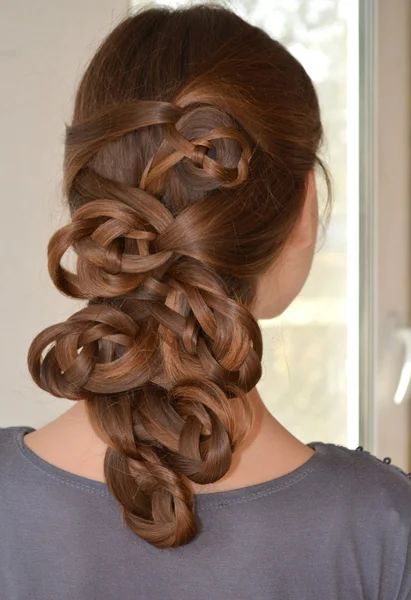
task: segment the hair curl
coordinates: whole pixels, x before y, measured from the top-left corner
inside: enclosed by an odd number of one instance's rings
[[[149,9],[128,18],[114,29],[95,54],[79,86],[72,123],[66,133],[65,188],[72,214],[71,222],[54,234],[48,246],[49,272],[56,287],[67,296],[89,300],[87,306],[62,323],[49,327],[35,338],[29,352],[29,369],[37,384],[55,396],[86,401],[93,426],[107,444],[104,475],[113,494],[121,504],[124,520],[133,531],[157,547],[174,547],[188,542],[197,534],[192,483],[205,484],[217,481],[229,470],[234,449],[241,443],[253,416],[247,395],[261,377],[262,339],[260,329],[250,311],[258,277],[276,259],[297,219],[304,201],[307,173],[319,162],[316,155],[322,133],[317,100],[312,83],[300,64],[278,43],[231,12],[217,6],[198,6],[183,10]],[[78,260],[74,273],[62,265],[67,250],[74,249]]]

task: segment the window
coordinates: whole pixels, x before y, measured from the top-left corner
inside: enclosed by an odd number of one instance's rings
[[[328,229],[320,235],[319,248],[311,275],[301,295],[280,318],[270,321],[261,321],[264,343],[264,375],[258,387],[268,407],[282,423],[303,441],[322,440],[354,446],[358,440],[358,273],[359,254],[358,233],[358,63],[358,5],[356,0],[233,0],[230,5],[245,19],[262,28],[286,45],[305,67],[315,84],[319,95],[325,131],[324,159],[330,170],[333,183],[333,214]],[[159,3],[174,6],[187,4],[182,0],[163,0]],[[319,185],[320,201],[325,192]],[[350,243],[346,238],[349,227]]]
[[[359,257],[357,216],[359,212],[357,175],[358,155],[358,92],[357,88],[358,58],[358,4],[353,0],[239,0],[233,5],[246,19],[263,28],[273,37],[280,40],[300,60],[315,83],[319,95],[325,131],[323,157],[330,170],[333,183],[333,212],[329,227],[320,235],[319,248],[310,277],[302,293],[285,313],[276,320],[261,322],[264,342],[264,375],[258,387],[267,405],[276,417],[299,438],[305,441],[316,439],[354,445],[358,438],[358,263]],[[320,200],[325,192],[319,185]]]

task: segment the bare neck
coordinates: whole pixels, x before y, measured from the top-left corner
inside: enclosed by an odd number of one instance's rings
[[[195,493],[209,493],[234,489],[267,481],[285,474],[300,466],[310,458],[314,451],[297,439],[287,430],[269,413],[255,387],[249,394],[255,414],[254,423],[245,440],[233,455],[233,461],[229,472],[218,482],[204,486],[192,485]],[[61,416],[39,429],[25,436],[25,441],[28,447],[46,461],[64,470],[93,480],[104,481],[104,455],[107,447],[96,434],[89,421],[84,401],[79,401]]]

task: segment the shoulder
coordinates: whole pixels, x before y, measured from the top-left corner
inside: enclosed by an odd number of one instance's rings
[[[375,499],[382,508],[387,503],[396,505],[411,513],[411,479],[408,473],[393,463],[389,457],[380,458],[363,448],[351,449],[341,445],[318,442],[312,443],[316,449],[327,460],[323,460],[323,468],[336,485],[340,481],[339,487],[345,487],[347,493],[353,493],[357,496],[365,497],[371,502]]]
[[[338,444],[329,446],[328,453],[323,446],[323,451],[330,456],[327,467],[330,478],[343,497],[344,505],[344,519],[345,527],[340,539],[357,539],[361,545],[363,558],[364,566],[368,569],[372,563],[378,576],[379,597],[402,600],[411,598],[411,480],[407,472],[391,462],[390,457],[379,457],[363,449],[352,450]],[[338,499],[335,497],[335,505],[338,506]]]
[[[5,490],[6,483],[9,484],[13,481],[17,482],[23,478],[24,465],[22,449],[23,443],[23,436],[34,429],[24,426],[14,426],[12,427],[0,428],[0,493]]]
[[[14,452],[18,449],[18,442],[26,432],[32,431],[31,427],[17,426],[11,426],[9,427],[0,427],[0,456],[2,459],[0,462],[0,468],[4,462],[4,458]]]
[[[16,442],[18,446],[18,441],[27,433],[35,430],[31,427],[27,426],[10,426],[8,427],[0,427],[0,452],[10,451],[12,449],[16,447]]]
[[[348,534],[366,539],[375,545],[381,545],[386,548],[397,548],[404,561],[408,551],[411,534],[411,479],[405,471],[391,462],[389,458],[380,458],[365,450],[353,450],[340,445],[316,443],[315,447],[322,456],[322,488],[328,496],[327,505],[337,520],[339,511],[342,517],[340,521],[346,524]]]

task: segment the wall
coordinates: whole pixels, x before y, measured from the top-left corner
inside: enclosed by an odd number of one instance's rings
[[[63,298],[51,285],[46,270],[46,245],[51,233],[65,221],[60,191],[64,125],[70,116],[74,88],[84,65],[100,41],[128,8],[128,0],[43,0],[39,2],[7,0],[1,0],[0,43],[0,74],[1,78],[0,113],[1,144],[0,149],[1,212],[0,223],[1,283],[0,306],[0,360],[2,379],[0,407],[0,425],[29,424],[36,427],[60,412],[67,405],[67,401],[58,401],[38,390],[31,381],[26,368],[27,349],[34,335],[46,326],[64,318],[73,311],[76,302]]]

